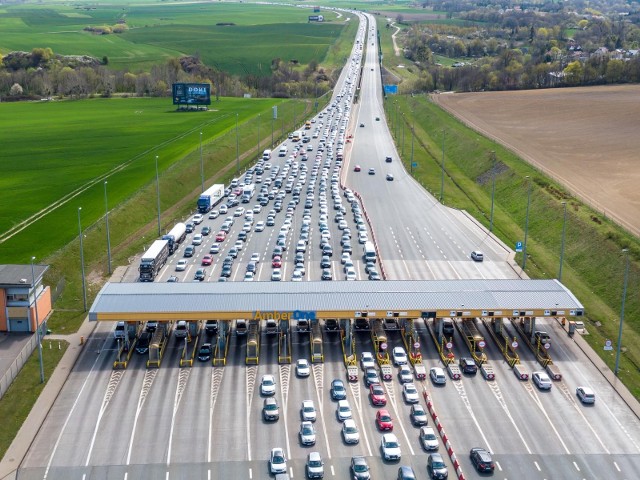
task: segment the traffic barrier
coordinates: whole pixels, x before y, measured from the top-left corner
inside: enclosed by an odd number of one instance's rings
[[[547,372],[551,378],[555,381],[559,381],[563,378],[557,366],[551,363],[549,363],[546,367]]]
[[[525,367],[520,364],[514,364],[513,369],[514,373],[517,378],[522,381],[527,381],[529,378],[529,374]]]
[[[480,369],[483,375],[486,380],[494,380],[495,378],[495,374],[493,369],[492,366],[487,363],[485,363],[480,366]]]
[[[451,379],[456,380],[460,380],[461,378],[461,372],[458,366],[459,365],[457,365],[451,364],[447,365],[447,371]]]

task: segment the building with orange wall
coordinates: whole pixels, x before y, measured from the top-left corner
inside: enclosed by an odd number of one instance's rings
[[[0,265],[0,331],[7,332],[35,332],[38,325],[42,325],[46,331],[46,322],[52,312],[51,293],[50,288],[42,284],[43,276],[48,269],[48,265],[28,265]]]

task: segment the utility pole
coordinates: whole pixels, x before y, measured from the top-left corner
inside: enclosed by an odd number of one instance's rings
[[[440,201],[443,205],[444,203],[444,190],[445,170],[444,166],[445,160],[445,137],[446,133],[443,129],[442,149],[441,172],[441,184]]]
[[[529,221],[530,202],[531,196],[531,180],[529,176],[525,176],[528,181],[527,206],[526,211],[525,230],[525,234],[523,248],[523,261],[522,268],[524,271],[526,266],[527,252],[528,227]]]
[[[492,163],[492,188],[491,201],[490,224],[490,231],[491,233],[493,228],[494,210],[495,186],[496,184],[496,156],[495,151],[491,151]]]

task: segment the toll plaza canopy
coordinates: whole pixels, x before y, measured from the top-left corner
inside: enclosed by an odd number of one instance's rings
[[[205,282],[183,283],[107,283],[100,291],[89,312],[90,321],[161,321],[218,319],[222,320],[279,318],[284,320],[293,319],[379,317],[434,318],[455,317],[459,318],[537,316],[583,316],[583,306],[569,290],[556,280],[506,280],[444,280],[292,282]]]

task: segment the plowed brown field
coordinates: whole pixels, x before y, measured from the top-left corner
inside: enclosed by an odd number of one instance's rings
[[[613,219],[640,237],[640,85],[615,86],[555,89],[511,92],[493,92],[432,95],[433,100],[471,127],[505,145],[524,159],[564,185],[576,196]]]

